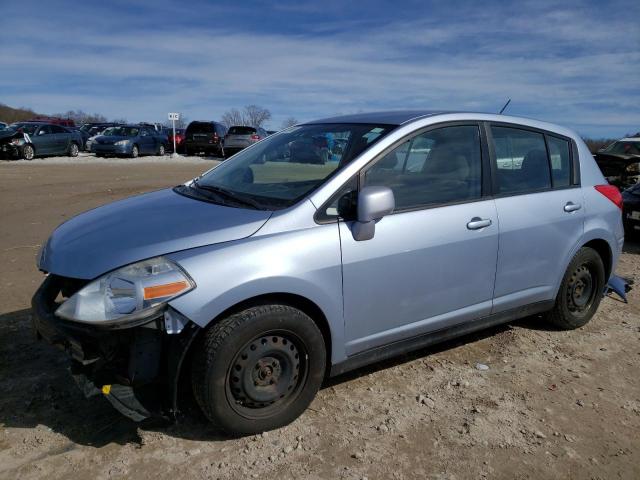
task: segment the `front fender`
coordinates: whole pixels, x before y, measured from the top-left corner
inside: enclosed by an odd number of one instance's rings
[[[270,235],[258,235],[244,239],[171,254],[170,258],[180,264],[193,279],[198,287],[169,303],[172,307],[203,328],[225,311],[240,303],[258,296],[273,294],[288,294],[302,297],[316,305],[323,313],[328,323],[331,337],[332,363],[344,360],[344,327],[342,293],[342,276],[338,224],[330,224]]]

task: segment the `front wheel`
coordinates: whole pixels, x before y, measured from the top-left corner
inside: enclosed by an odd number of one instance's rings
[[[574,329],[584,326],[594,315],[604,294],[605,270],[603,262],[599,254],[591,248],[583,247],[576,254],[570,263],[563,278],[553,309],[546,314],[546,319],[555,326],[565,330]]]
[[[163,144],[160,144],[158,148],[158,155],[160,156],[164,156],[166,152],[165,147]]]
[[[133,145],[132,148],[131,153],[131,157],[133,158],[137,158],[139,155],[139,149],[137,145]]]
[[[22,149],[22,157],[26,160],[32,160],[35,156],[35,151],[32,145],[24,145]]]
[[[314,321],[303,312],[287,305],[264,305],[250,308],[230,316],[211,326],[197,344],[192,363],[192,386],[197,402],[208,419],[228,433],[236,435],[255,434],[287,425],[301,415],[314,398],[324,378],[326,356],[323,336]]]

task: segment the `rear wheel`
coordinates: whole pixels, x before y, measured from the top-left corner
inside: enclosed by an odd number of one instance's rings
[[[158,155],[160,156],[164,156],[165,154],[165,146],[162,144],[160,144],[158,148]]]
[[[22,157],[26,160],[32,160],[35,156],[35,151],[32,145],[27,144],[23,146],[22,151]]]
[[[588,247],[584,247],[579,250],[570,263],[565,274],[557,296],[555,304],[552,310],[546,314],[546,319],[556,327],[567,330],[579,328],[589,322],[597,310],[604,292],[605,272],[604,265],[600,256],[596,251]]]
[[[301,415],[313,399],[324,377],[326,354],[322,335],[313,320],[301,311],[287,305],[267,305],[250,308],[225,318],[208,329],[196,348],[192,365],[192,384],[195,398],[209,420],[229,433],[245,435],[258,433],[287,425]]]
[[[79,153],[79,147],[77,143],[73,142],[69,145],[68,153],[70,157],[77,157]]]

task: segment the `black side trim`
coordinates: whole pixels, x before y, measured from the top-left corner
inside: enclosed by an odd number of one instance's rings
[[[517,319],[547,311],[553,307],[555,301],[549,301],[539,302],[494,314],[475,320],[437,331],[403,340],[355,354],[349,357],[344,361],[332,366],[330,373],[331,377],[374,363],[417,350],[461,336]]]

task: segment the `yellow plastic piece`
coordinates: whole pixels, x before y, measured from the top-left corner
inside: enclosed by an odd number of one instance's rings
[[[111,389],[111,385],[104,385],[101,390],[104,395],[108,395],[109,394]]]

